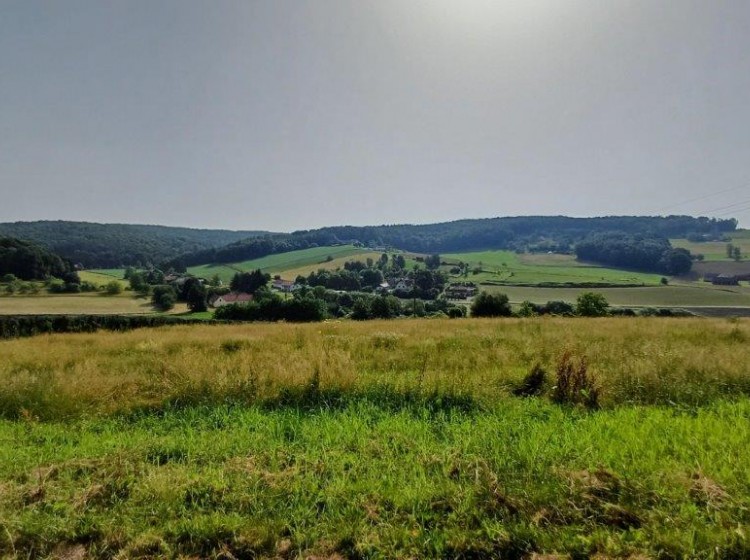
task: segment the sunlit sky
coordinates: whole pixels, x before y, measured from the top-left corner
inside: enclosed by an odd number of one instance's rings
[[[284,231],[328,225],[435,222],[463,218],[520,215],[697,214],[736,218],[750,228],[750,2],[713,0],[556,0],[264,0],[127,0],[0,0],[0,221],[59,219]]]

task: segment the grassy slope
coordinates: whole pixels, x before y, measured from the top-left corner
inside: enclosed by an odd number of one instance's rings
[[[359,248],[349,245],[342,246],[320,247],[271,255],[257,259],[235,263],[213,265],[209,264],[189,268],[188,272],[197,276],[209,278],[216,274],[225,282],[229,281],[236,272],[252,271],[259,268],[265,272],[272,273],[283,273],[290,270],[308,269],[309,267],[316,268],[326,262],[327,256],[346,260],[346,257],[352,257],[362,254],[371,254],[367,249]]]
[[[481,263],[482,273],[476,275],[470,274],[468,279],[477,282],[493,282],[514,284],[519,283],[528,283],[533,284],[546,282],[555,283],[578,282],[604,282],[622,285],[658,285],[661,275],[626,271],[577,262],[573,256],[565,255],[518,255],[510,251],[483,251],[441,255],[444,260],[450,262],[462,261],[470,264],[473,269]]]
[[[86,551],[92,557],[277,557],[524,557],[533,552],[573,554],[576,558],[627,557],[632,554],[669,558],[742,558],[750,555],[750,446],[749,322],[706,320],[543,320],[458,320],[166,328],[146,331],[50,336],[1,342],[0,390],[0,512],[0,554],[10,558],[78,557]],[[601,385],[606,408],[595,413],[553,405],[546,398],[517,399],[509,391],[535,361],[550,369],[563,348],[588,357]]]

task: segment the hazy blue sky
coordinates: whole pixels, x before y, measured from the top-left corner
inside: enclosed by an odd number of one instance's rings
[[[533,214],[593,215],[682,213],[737,217],[750,228],[750,1],[594,0],[430,0],[200,1],[118,0],[0,0],[0,220],[67,219],[285,231],[326,225],[429,222],[472,217]]]

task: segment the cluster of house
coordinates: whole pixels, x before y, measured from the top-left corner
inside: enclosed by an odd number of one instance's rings
[[[241,292],[228,292],[230,293],[219,295],[213,295],[208,301],[209,306],[216,308],[227,305],[247,303],[253,300],[252,294]],[[275,277],[272,281],[271,285],[273,289],[286,293],[292,292],[301,287],[293,281],[283,279],[279,277]]]
[[[228,292],[230,293],[219,295],[213,295],[208,302],[209,306],[216,308],[227,305],[246,303],[253,300],[252,294],[240,292]],[[478,290],[477,286],[472,282],[463,282],[451,284],[445,288],[444,294],[447,299],[467,299],[476,295]],[[414,281],[409,278],[403,278],[396,281],[392,284],[386,281],[380,284],[376,291],[382,293],[399,292],[406,292],[411,291],[414,287]],[[289,293],[299,289],[301,286],[292,281],[275,278],[272,282],[271,286],[275,289],[282,292]]]

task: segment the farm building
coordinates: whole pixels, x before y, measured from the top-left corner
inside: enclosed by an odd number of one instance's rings
[[[445,297],[449,299],[466,299],[475,296],[477,292],[477,287],[472,283],[464,283],[460,284],[452,284],[445,288]]]
[[[413,280],[409,278],[398,279],[393,289],[395,291],[399,291],[404,292],[412,290],[414,286]]]
[[[221,307],[227,305],[242,303],[247,303],[253,300],[252,294],[240,292],[231,292],[229,293],[212,297],[209,301],[209,305],[213,307]]]
[[[286,280],[279,278],[275,278],[272,283],[272,287],[283,292],[290,292],[298,288],[294,281]]]
[[[739,285],[739,281],[737,276],[733,275],[722,274],[718,274],[711,280],[712,284],[717,285],[735,285],[733,286]]]

